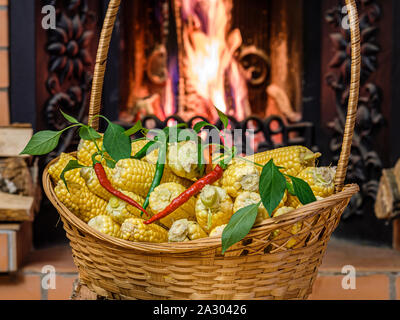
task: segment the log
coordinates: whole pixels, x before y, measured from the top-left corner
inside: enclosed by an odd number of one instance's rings
[[[34,207],[35,201],[34,197],[9,194],[8,193],[0,192],[0,221],[32,221],[34,216]]]

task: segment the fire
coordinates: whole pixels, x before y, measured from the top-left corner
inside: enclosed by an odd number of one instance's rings
[[[204,114],[210,114],[214,121],[217,116],[212,106],[218,107],[221,111],[232,114],[233,110],[226,104],[225,80],[228,75],[229,83],[232,87],[229,94],[234,93],[233,99],[236,109],[241,111],[237,114],[233,114],[239,119],[244,118],[249,109],[248,107],[243,108],[243,101],[247,101],[247,92],[246,81],[240,72],[238,63],[234,59],[233,54],[240,46],[242,42],[240,31],[236,29],[228,33],[230,25],[229,17],[232,6],[231,1],[209,0],[204,1],[188,0],[182,0],[182,15],[184,22],[182,38],[184,50],[183,73],[187,89],[188,101],[193,101],[193,96],[199,96],[201,101],[197,103],[194,112],[199,115],[199,104],[203,104]],[[191,117],[186,108],[184,116]],[[190,114],[191,106],[187,106]]]

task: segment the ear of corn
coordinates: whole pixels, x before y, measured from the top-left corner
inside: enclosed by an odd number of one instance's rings
[[[80,174],[81,176],[84,180],[89,190],[97,196],[107,201],[111,198],[112,195],[106,189],[102,187],[98,179],[94,169],[93,167],[88,167],[84,168],[80,168]],[[112,169],[111,169],[104,165],[104,169],[106,173],[108,178],[110,179],[112,175]]]
[[[126,219],[133,218],[142,218],[140,210],[128,204],[124,201],[114,196],[111,196],[106,209],[108,215],[115,221],[121,225]],[[140,196],[130,192],[123,191],[123,193],[130,197],[130,198],[134,200],[141,205],[144,203],[144,198]],[[151,214],[149,209],[147,212]]]
[[[212,229],[210,233],[209,232],[209,237],[222,236],[223,231],[226,226],[228,225],[226,224],[222,224],[224,225],[221,225]]]
[[[221,182],[222,186],[228,193],[232,197],[237,197],[240,192],[244,191],[257,192],[259,188],[259,184],[260,172],[256,167],[256,166],[246,162],[235,162],[228,166],[223,175]]]
[[[322,154],[318,153],[314,153],[306,147],[302,146],[289,146],[275,149],[259,153],[246,157],[247,159],[262,165],[265,165],[269,160],[273,159],[275,165],[285,168],[281,170],[282,173],[294,176],[298,174],[307,167],[315,167],[315,160]]]
[[[143,197],[146,197],[151,185],[156,170],[156,166],[147,162],[134,159],[124,159],[119,161],[116,165],[110,180],[115,187],[124,191],[129,191],[137,194]],[[192,182],[183,178],[179,177],[174,174],[167,168],[165,167],[161,183],[170,182],[176,182],[186,187],[190,186]]]
[[[297,177],[307,182],[311,188],[315,196],[320,198],[324,198],[329,196],[334,193],[334,179],[336,171],[335,168],[329,167],[310,167],[303,170],[299,173]],[[301,204],[297,197],[289,194],[287,199],[286,205],[291,207],[296,208]]]
[[[181,177],[192,180],[199,177],[198,156],[198,147],[196,142],[192,141],[186,141],[184,142],[170,144],[168,149],[167,158],[167,163],[172,172]]]
[[[157,163],[158,155],[158,148],[157,150],[154,146],[149,148],[147,155],[143,158],[141,160],[152,164],[156,164]],[[144,139],[140,140],[132,141],[131,148],[131,155],[133,156],[143,148],[150,140],[146,139]]]
[[[203,188],[196,202],[195,208],[196,216],[197,221],[202,228],[207,232],[209,232],[216,227],[228,223],[233,213],[233,202],[227,193],[225,189],[214,186],[208,185]]]
[[[99,215],[105,213],[107,202],[90,192],[86,185],[84,184],[68,181],[68,191],[63,181],[59,181],[56,186],[54,190],[58,198],[68,209],[85,222],[87,222],[94,217]]]
[[[82,164],[86,166],[91,166],[93,163],[92,159],[92,155],[98,151],[94,142],[89,140],[85,140],[81,139],[79,145],[78,144],[77,155],[78,161]],[[97,145],[101,150],[103,143],[103,138],[100,138],[96,140]]]
[[[149,202],[149,206],[152,212],[152,213],[156,214],[160,212],[175,199],[179,195],[186,190],[184,186],[174,182],[170,182],[168,183],[163,183],[156,187],[150,195]],[[169,228],[170,228],[175,221],[185,218],[189,220],[195,220],[195,199],[192,197],[190,200],[180,206],[174,211],[170,214],[163,218],[159,220],[162,224]]]
[[[77,160],[76,158],[69,154],[65,153],[61,153],[60,158],[59,156],[59,160],[49,167],[48,172],[52,179],[54,183],[59,183],[57,182],[61,180],[60,176],[62,172],[68,163],[72,160]],[[67,181],[70,178],[74,177],[78,169],[68,171],[64,176]]]
[[[293,211],[296,208],[284,206],[277,210],[273,216],[273,217],[277,217]],[[301,229],[302,227],[302,223],[300,222],[296,222],[292,227],[290,231],[293,235],[297,234]],[[287,242],[286,246],[287,248],[291,248],[297,243],[296,239],[292,238],[290,238]],[[277,240],[280,234],[280,230],[279,229],[272,232],[271,238]]]
[[[120,236],[120,225],[113,220],[110,216],[106,215],[99,215],[89,220],[88,225],[93,228],[102,233],[115,237],[119,238]]]
[[[163,228],[158,225],[154,224],[150,224],[146,225],[143,223],[144,219],[134,218],[130,218],[125,220],[120,229],[121,233],[121,238],[125,240],[137,242],[152,242],[159,243],[168,241],[168,232]]]
[[[207,233],[204,231],[198,223],[194,221],[190,221],[186,219],[181,219],[174,222],[171,227],[168,233],[168,242],[179,242],[199,239],[202,238],[207,237]]]
[[[236,212],[240,209],[250,205],[259,203],[261,200],[260,194],[255,192],[250,192],[247,191],[240,193],[238,197],[235,200],[234,204],[233,211]],[[261,203],[258,209],[258,214],[256,218],[255,224],[257,224],[270,217],[269,216],[269,215],[263,204]],[[283,207],[287,199],[287,195],[285,190],[285,193],[277,208],[273,211],[272,216],[279,208]]]

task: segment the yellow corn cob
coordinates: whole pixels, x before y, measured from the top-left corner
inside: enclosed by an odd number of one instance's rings
[[[261,200],[260,194],[255,192],[250,192],[246,191],[239,194],[234,203],[233,210],[235,212],[236,212],[240,209],[250,205],[259,203]],[[269,215],[262,202],[258,209],[258,214],[256,218],[255,224],[257,224],[270,217],[269,216]],[[287,201],[287,195],[285,190],[285,193],[277,208],[272,212],[272,215],[280,208],[284,206],[286,199]]]
[[[259,183],[260,171],[256,167],[256,166],[246,162],[235,162],[228,166],[228,167],[225,171],[221,180],[222,187],[227,191],[230,196],[234,198],[237,197],[240,192],[244,191],[257,192],[259,188]]]
[[[296,208],[284,206],[280,208],[274,213],[273,217],[277,217],[285,214],[294,210]],[[300,222],[296,222],[292,227],[290,232],[294,235],[298,233],[301,229],[302,227],[302,223]],[[286,246],[287,248],[291,248],[297,243],[296,239],[292,238],[290,238],[287,243]],[[272,239],[276,239],[279,235],[280,234],[280,230],[275,230],[272,234]]]
[[[209,237],[220,236],[222,235],[224,228],[228,225],[226,224],[222,225],[221,225],[212,229],[210,233],[209,232]]]
[[[93,167],[86,167],[80,169],[80,174],[81,176],[84,180],[89,190],[97,196],[107,201],[111,198],[112,195],[105,189],[101,186]],[[110,179],[112,175],[112,169],[106,166],[103,166],[109,180],[111,180]]]
[[[192,141],[186,141],[178,143],[170,144],[168,149],[167,158],[167,163],[172,172],[179,176],[190,180],[196,178],[200,176],[198,164],[198,146],[196,142]]]
[[[207,233],[204,231],[198,223],[194,221],[190,221],[186,219],[181,219],[174,222],[171,227],[168,233],[168,242],[179,242],[199,239],[202,238],[207,237]]]
[[[156,214],[162,211],[173,200],[183,192],[187,189],[178,183],[171,182],[169,183],[163,183],[156,187],[150,195],[149,202],[149,206],[152,212],[152,213]],[[159,220],[162,224],[169,228],[170,228],[175,221],[185,218],[189,220],[195,220],[195,201],[194,197],[191,197],[190,200],[183,204],[170,214],[163,218]]]
[[[141,242],[152,242],[159,243],[168,241],[168,232],[163,228],[158,225],[154,224],[155,223],[146,225],[142,222],[145,220],[138,218],[130,218],[125,220],[120,229],[122,239],[130,241]]]
[[[314,153],[306,147],[302,146],[289,146],[275,149],[259,153],[245,157],[248,159],[259,164],[265,165],[270,159],[273,159],[275,165],[285,168],[281,170],[282,173],[290,175],[295,176],[307,167],[311,167],[315,166],[315,160],[322,154],[318,153]]]
[[[114,187],[121,190],[133,192],[145,198],[149,190],[156,170],[156,166],[147,162],[133,159],[124,159],[119,161],[116,165],[110,180]],[[168,182],[176,182],[188,188],[192,183],[192,182],[183,178],[179,177],[174,174],[167,168],[165,167],[161,183]]]
[[[92,155],[98,151],[94,142],[89,140],[85,140],[81,139],[77,149],[77,155],[78,161],[82,164],[86,166],[91,166],[93,162],[92,161]],[[103,140],[103,138],[100,138],[95,141],[100,149],[102,148]]]
[[[70,210],[82,220],[87,222],[94,217],[105,213],[106,211],[107,202],[90,192],[86,185],[74,182],[68,181],[68,191],[63,181],[59,181],[56,186],[54,190],[56,194],[58,199]]]
[[[60,181],[60,176],[62,172],[68,163],[72,160],[77,160],[76,158],[69,154],[63,153],[60,154],[59,160],[49,167],[48,172],[52,179],[54,183],[58,183],[59,179]],[[68,177],[73,176],[75,175],[76,171],[68,171],[65,175],[66,180],[68,180]]]
[[[150,147],[146,156],[140,160],[153,164],[157,164],[158,154],[158,149],[152,149],[155,147]],[[140,140],[132,141],[131,148],[131,155],[133,156],[143,148],[150,140],[147,139],[144,139]]]
[[[88,224],[89,226],[97,230],[98,231],[111,236],[115,237],[120,238],[121,234],[120,233],[120,225],[114,221],[113,220],[110,216],[106,215],[99,215],[89,220]]]
[[[133,206],[128,204],[124,201],[114,196],[111,196],[106,209],[108,215],[115,221],[121,225],[126,219],[131,218],[147,218],[147,216],[141,216],[141,211]],[[141,205],[144,203],[144,199],[140,196],[130,192],[123,191],[123,193],[130,197]],[[150,214],[151,214],[151,210],[145,210]]]
[[[228,223],[233,213],[233,204],[232,200],[227,193],[225,189],[216,186],[206,185],[201,192],[196,202],[195,210],[196,216],[197,221],[202,228],[207,232],[209,232],[216,227]]]
[[[334,190],[334,180],[336,169],[332,167],[310,167],[301,171],[297,176],[299,178],[307,182],[311,188],[315,196],[320,198],[324,198],[329,196],[333,194]],[[286,205],[291,207],[296,208],[301,204],[297,197],[289,194],[287,199]]]

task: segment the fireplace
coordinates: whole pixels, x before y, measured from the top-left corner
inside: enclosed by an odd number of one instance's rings
[[[347,20],[342,0],[197,0],[123,0],[111,43],[104,86],[102,114],[127,127],[140,118],[147,126],[162,128],[172,121],[192,124],[202,118],[221,126],[213,110],[213,105],[228,113],[231,128],[254,129],[257,135],[256,151],[287,145],[301,144],[324,153],[319,164],[328,165],[337,156],[343,108],[346,104],[348,47],[348,33],[342,24]],[[21,0],[10,2],[10,114],[12,122],[31,122],[35,129],[56,130],[67,125],[57,111],[61,108],[85,122],[98,38],[108,0]],[[393,228],[374,218],[373,205],[382,168],[393,166],[400,154],[400,145],[396,142],[400,129],[395,120],[399,112],[396,106],[400,99],[398,90],[392,89],[400,77],[398,62],[394,58],[400,49],[400,22],[394,18],[400,11],[400,4],[395,0],[359,0],[363,51],[362,89],[356,130],[357,135],[348,176],[350,181],[360,184],[361,191],[351,204],[336,232],[339,237],[390,244]],[[65,238],[61,225],[56,227],[58,216],[45,199],[40,214],[36,217],[34,238],[37,245]],[[41,29],[42,7],[51,4],[57,9],[57,30]],[[64,151],[73,150],[78,142],[70,135],[64,136],[60,147],[50,157]],[[25,30],[20,26],[20,20],[26,21]],[[42,158],[42,166],[50,159]]]
[[[246,1],[236,0],[217,1],[213,0],[176,0],[172,1],[127,1],[122,3],[121,20],[121,30],[123,47],[122,64],[128,66],[122,71],[121,114],[123,120],[132,121],[148,114],[154,114],[161,120],[176,114],[186,121],[201,114],[214,123],[218,118],[214,106],[240,121],[254,114],[264,119],[270,115],[280,115],[286,123],[300,122],[301,115],[302,33],[302,17],[297,13],[302,11],[302,1],[291,2],[273,1],[255,1],[250,7]]]

